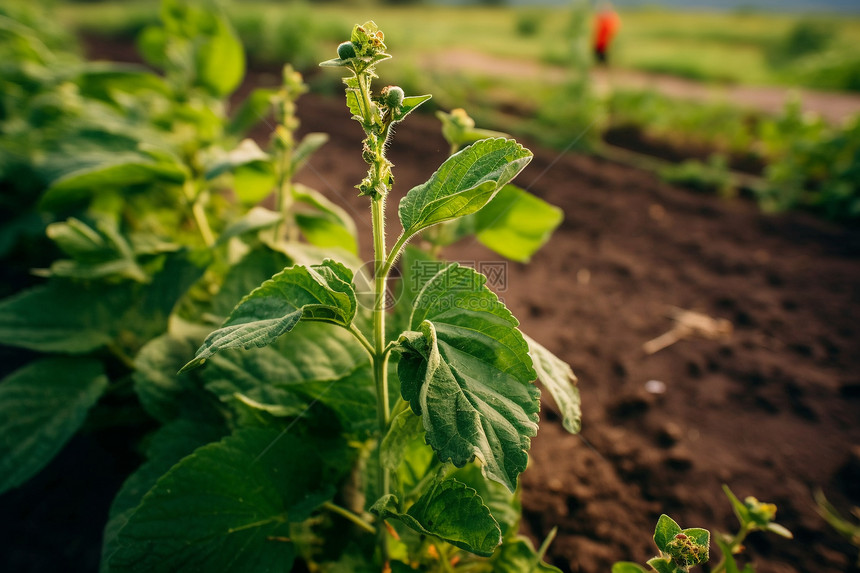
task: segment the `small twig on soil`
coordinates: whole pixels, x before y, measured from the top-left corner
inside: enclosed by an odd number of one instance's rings
[[[731,322],[725,319],[718,319],[696,312],[673,307],[671,315],[676,324],[673,328],[661,335],[643,344],[643,349],[646,354],[651,355],[681,340],[694,335],[710,339],[724,338],[731,335],[733,328]]]

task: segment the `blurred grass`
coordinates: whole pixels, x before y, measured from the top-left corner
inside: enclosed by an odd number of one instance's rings
[[[830,87],[785,66],[774,65],[781,51],[789,52],[797,48],[791,44],[792,35],[813,23],[830,35],[826,52],[831,56],[856,54],[857,41],[860,36],[860,18],[841,15],[801,15],[746,12],[724,13],[690,12],[670,12],[656,9],[622,12],[622,29],[618,36],[613,59],[616,66],[676,75],[699,80],[726,81],[743,84],[764,85],[802,85],[808,87]]]
[[[843,86],[831,76],[851,76],[844,68],[857,65],[856,45],[860,35],[860,18],[845,16],[775,14],[752,12],[717,13],[668,11],[652,8],[621,11],[622,26],[610,55],[612,66],[676,75],[697,80],[749,84],[798,85],[809,87],[860,89],[850,82]],[[263,61],[280,61],[288,57],[308,66],[315,57],[327,55],[339,38],[344,38],[354,24],[372,18],[381,26],[400,59],[414,61],[419,57],[449,50],[474,50],[505,59],[561,64],[565,61],[570,39],[565,37],[570,8],[500,8],[433,6],[405,7],[263,2],[237,2],[228,7],[235,25],[249,45],[250,56]],[[57,9],[61,19],[78,30],[105,35],[132,35],[156,18],[156,1],[134,1],[63,5]],[[780,62],[780,50],[791,51],[790,35],[810,22],[830,36],[824,50]],[[292,37],[303,32],[303,38]]]
[[[749,163],[754,172],[766,164],[767,184],[758,199],[771,208],[786,208],[803,198],[803,204],[831,213],[860,213],[856,161],[839,159],[859,148],[860,119],[842,128],[804,117],[798,105],[772,117],[731,105],[673,99],[655,92],[615,90],[601,99],[589,85],[591,19],[587,0],[574,0],[565,8],[407,7],[312,4],[302,0],[281,3],[237,0],[227,9],[254,65],[277,67],[287,61],[304,71],[317,71],[316,62],[333,57],[338,43],[349,37],[353,25],[373,18],[383,30],[394,57],[382,70],[384,82],[400,84],[408,93],[434,93],[429,109],[465,107],[480,125],[527,137],[561,149],[600,149],[601,134],[608,128],[634,127],[645,136],[677,148],[726,153],[706,164],[691,162],[663,175],[678,181],[728,192],[727,161]],[[771,14],[747,11],[730,13],[684,12],[648,8],[620,11],[622,26],[609,55],[610,67],[673,75],[708,83],[729,83],[860,91],[859,18],[847,16]],[[57,13],[62,23],[86,34],[132,37],[158,17],[155,0],[114,1],[60,6]],[[338,75],[319,73],[307,78],[317,91],[339,92],[342,88]],[[780,193],[786,181],[793,182],[792,193]],[[811,187],[817,192],[805,195],[805,187]]]

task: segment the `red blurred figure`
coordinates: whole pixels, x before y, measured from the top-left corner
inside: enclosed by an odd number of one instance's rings
[[[603,65],[607,62],[607,52],[611,42],[620,27],[620,19],[609,3],[601,3],[597,11],[595,19],[594,40],[594,51],[596,60]]]

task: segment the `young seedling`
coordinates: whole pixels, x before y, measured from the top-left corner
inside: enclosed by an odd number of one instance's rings
[[[660,573],[686,573],[694,566],[708,562],[709,552],[710,534],[708,530],[699,528],[691,528],[683,529],[667,515],[663,514],[658,520],[653,538],[655,544],[660,551],[660,555],[652,558],[647,563],[653,571]],[[645,573],[646,569],[639,565],[631,562],[619,562],[613,566],[612,573]]]
[[[647,562],[651,569],[659,573],[688,573],[692,567],[706,563],[709,559],[710,533],[705,529],[697,528],[681,529],[676,522],[664,514],[659,518],[654,535],[654,541],[661,553]],[[714,540],[721,551],[721,560],[711,569],[711,573],[755,573],[753,565],[748,563],[742,570],[738,568],[734,555],[743,550],[743,542],[748,534],[754,531],[769,531],[786,538],[792,538],[792,534],[787,529],[773,521],[776,511],[776,505],[759,502],[755,497],[747,497],[742,503],[725,484],[723,488],[741,525],[735,535],[717,534]],[[612,573],[646,573],[646,569],[636,563],[628,562],[619,562],[613,566]]]

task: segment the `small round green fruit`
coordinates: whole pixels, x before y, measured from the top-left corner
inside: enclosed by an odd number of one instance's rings
[[[396,109],[402,105],[405,95],[403,89],[397,86],[388,86],[382,90],[382,94],[385,105],[390,109]]]
[[[352,42],[347,41],[340,44],[337,49],[338,57],[343,60],[350,59],[356,57],[355,47]]]

